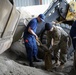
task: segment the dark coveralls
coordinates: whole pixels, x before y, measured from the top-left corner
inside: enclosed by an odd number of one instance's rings
[[[72,39],[73,47],[75,51],[76,39],[76,38],[74,40],[74,37],[76,37],[76,25],[76,21],[75,21],[72,26],[70,31],[70,35]]]
[[[72,39],[72,42],[74,50],[75,50],[74,55],[74,67],[76,70],[76,21],[75,21],[72,26],[70,31],[70,35]]]
[[[36,34],[36,31],[38,23],[37,18],[35,18],[31,20],[28,24],[24,32],[24,35],[23,36],[25,44],[27,55],[28,60],[30,65],[32,64],[32,61],[33,57],[37,57],[38,50],[36,42],[35,36],[29,33],[28,30],[29,26]]]

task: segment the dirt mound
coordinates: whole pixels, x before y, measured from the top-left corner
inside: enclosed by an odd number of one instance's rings
[[[44,66],[44,61],[40,63],[36,62],[34,62],[35,67],[30,67],[26,65],[27,64],[27,60],[24,59],[26,58],[20,59],[20,56],[18,61],[16,54],[15,56],[15,53],[8,51],[7,51],[5,52],[4,53],[0,55],[0,75],[70,75],[68,74],[72,75],[76,75],[76,74],[73,69],[71,72],[71,70],[73,66],[73,57],[72,57],[66,62],[65,67],[62,72],[58,71],[55,71],[55,70],[51,72],[50,70],[50,72],[45,70],[44,68],[43,70]],[[25,66],[24,64],[25,63]]]
[[[32,67],[24,66],[15,62],[15,61],[9,59],[5,57],[0,56],[0,75],[50,75],[46,73],[43,71],[44,70],[34,68]],[[53,75],[55,74],[50,74]]]

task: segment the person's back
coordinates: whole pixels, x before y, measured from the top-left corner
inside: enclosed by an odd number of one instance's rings
[[[47,35],[48,40],[49,38],[48,43],[50,39],[51,41],[52,37],[54,39],[54,43],[57,44],[62,40],[60,39],[65,39],[63,38],[68,36],[68,34],[59,26],[54,26],[54,28],[52,32],[48,32]]]
[[[65,36],[69,36],[68,35],[66,31],[64,31],[64,29],[59,26],[56,26],[59,31],[60,31],[61,35],[67,37]]]

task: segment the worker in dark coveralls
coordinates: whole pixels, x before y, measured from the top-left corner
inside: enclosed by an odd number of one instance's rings
[[[71,37],[74,50],[74,67],[76,70],[76,21],[73,22],[75,23],[73,23],[70,31],[70,35]]]
[[[45,29],[47,32],[47,46],[48,46],[50,50],[54,51],[54,53],[55,63],[53,64],[58,64],[61,69],[64,68],[64,64],[67,60],[67,55],[68,41],[68,35],[61,27],[53,25],[50,23],[46,23],[45,25]],[[58,54],[59,52],[60,50],[60,55]],[[60,65],[59,63],[60,60]],[[50,44],[51,44],[51,45],[50,46]]]
[[[72,25],[70,32],[70,35],[72,39],[73,47],[75,51],[76,41],[76,20]]]
[[[24,37],[25,46],[26,48],[27,56],[29,63],[30,66],[33,66],[33,60],[38,62],[42,60],[38,59],[37,55],[38,51],[37,44],[36,43],[36,39],[39,37],[36,35],[36,31],[38,23],[42,23],[40,22],[44,21],[45,17],[44,14],[40,14],[37,18],[32,19],[28,24],[24,32],[23,39]]]

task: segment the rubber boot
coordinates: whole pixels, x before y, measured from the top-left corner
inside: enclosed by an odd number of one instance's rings
[[[29,64],[31,67],[35,67],[34,66],[33,62],[29,62]]]

